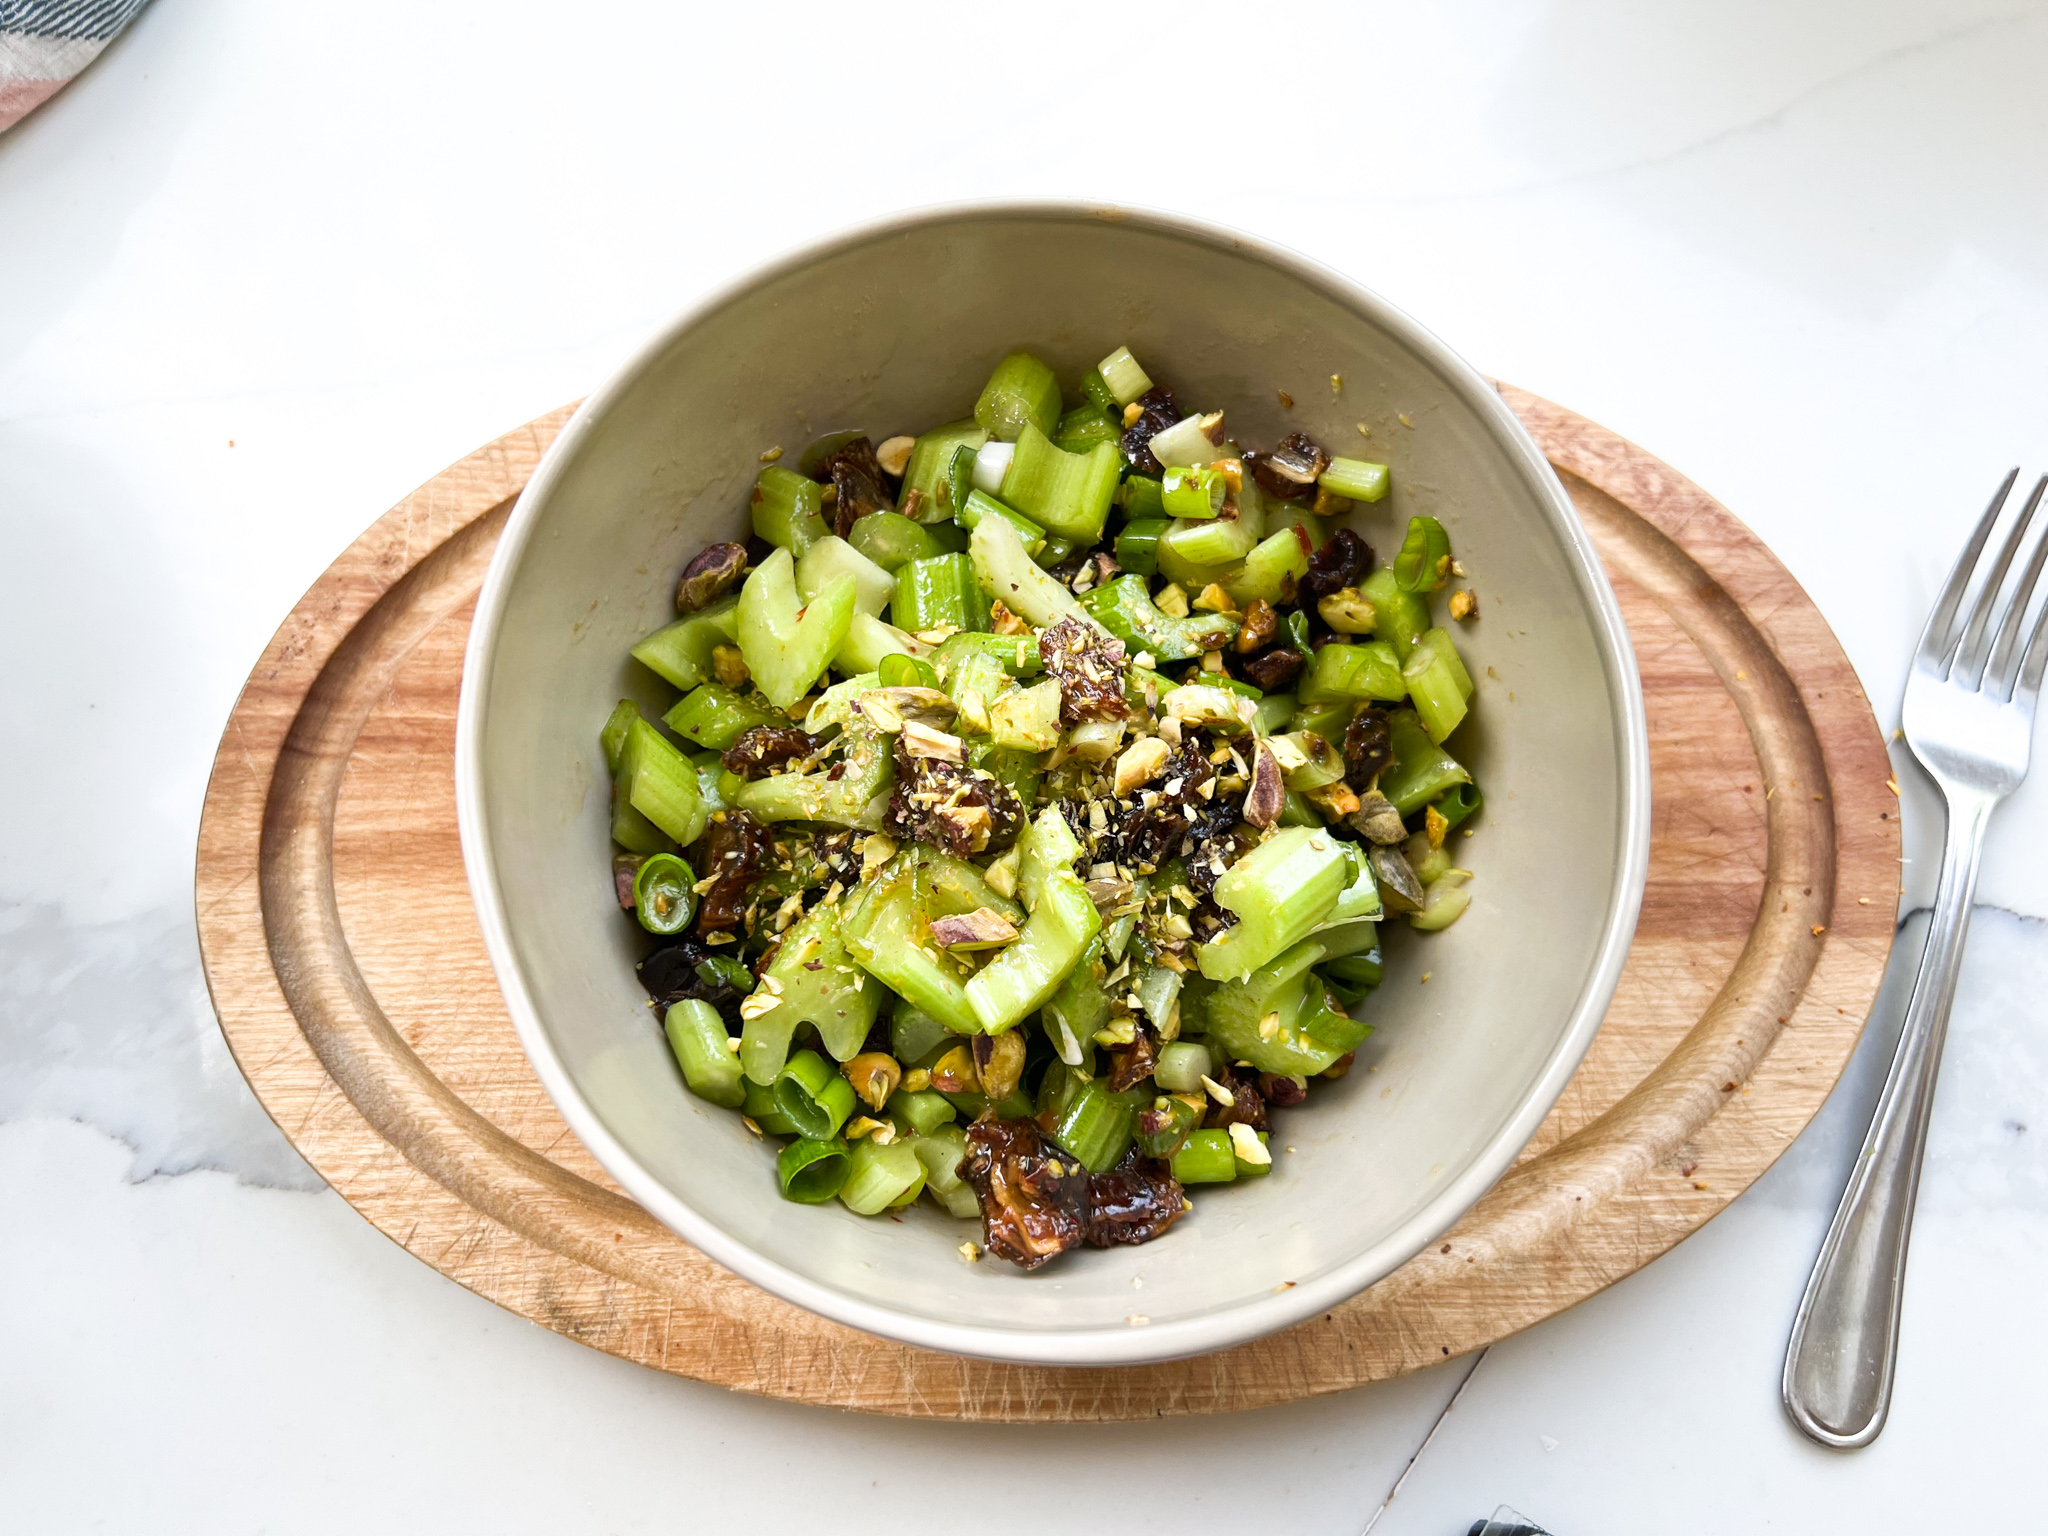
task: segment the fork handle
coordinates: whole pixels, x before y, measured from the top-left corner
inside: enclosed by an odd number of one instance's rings
[[[1934,911],[1896,1053],[1858,1158],[1809,1279],[1789,1340],[1782,1385],[1784,1404],[1799,1429],[1823,1445],[1845,1449],[1866,1446],[1879,1435],[1888,1412],[1897,1353],[1904,1278],[1914,1207],[1939,1063],[1957,982],[1986,828],[1997,799],[1949,790],[1947,828]]]

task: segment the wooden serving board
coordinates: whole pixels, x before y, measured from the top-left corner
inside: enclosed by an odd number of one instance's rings
[[[1696,486],[1614,434],[1535,397],[1502,388],[1574,495],[1614,580],[1642,668],[1653,766],[1654,842],[1641,922],[1615,1000],[1591,1052],[1520,1161],[1442,1242],[1336,1310],[1267,1339],[1185,1362],[1109,1370],[1013,1367],[914,1350],[825,1321],[754,1288],[690,1248],[626,1199],[567,1129],[519,1050],[476,927],[457,842],[452,766],[456,701],[473,600],[509,507],[570,411],[546,415],[454,464],[378,520],[310,589],[262,655],[229,722],[208,789],[196,868],[200,934],[212,997],[237,1060],[269,1112],[322,1175],[373,1224],[445,1275],[531,1320],[614,1355],[747,1392],[883,1413],[1003,1421],[1124,1419],[1240,1409],[1341,1390],[1479,1348],[1572,1306],[1668,1250],[1746,1189],[1806,1125],[1838,1078],[1871,1005],[1892,943],[1900,840],[1883,739],[1846,657],[1804,592],[1752,533]]]

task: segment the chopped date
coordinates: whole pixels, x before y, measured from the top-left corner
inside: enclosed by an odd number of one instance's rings
[[[846,537],[857,519],[872,512],[890,510],[893,505],[874,446],[867,437],[861,436],[845,443],[835,450],[822,468],[837,492],[832,509],[833,531],[840,537]]]
[[[748,811],[733,809],[714,813],[703,835],[687,851],[688,861],[701,879],[715,882],[703,896],[694,928],[701,934],[736,931],[745,912],[750,889],[760,873],[773,843],[767,828]]]
[[[1031,1270],[1076,1245],[1103,1247],[1146,1242],[1166,1231],[1183,1213],[1183,1192],[1164,1164],[1131,1153],[1114,1170],[1095,1176],[1049,1141],[1030,1119],[1000,1120],[984,1118],[967,1128],[969,1151],[962,1170],[982,1206],[987,1251]]]
[[[749,781],[777,772],[787,765],[818,755],[825,746],[823,740],[799,728],[762,725],[745,730],[721,756],[724,768]]]
[[[897,780],[885,818],[885,830],[899,838],[923,842],[957,858],[1007,851],[1023,828],[1025,816],[1014,792],[990,772],[941,759],[914,756],[899,743],[895,753]]]
[[[1302,654],[1293,648],[1275,646],[1239,661],[1237,670],[1241,677],[1268,694],[1283,691],[1295,678],[1304,664]]]
[[[1151,475],[1162,474],[1162,468],[1151,452],[1150,444],[1153,437],[1182,419],[1182,414],[1176,405],[1171,391],[1162,387],[1156,387],[1138,398],[1139,419],[1124,431],[1121,441],[1121,450],[1136,472]]]
[[[1130,1047],[1111,1052],[1111,1071],[1108,1088],[1114,1093],[1122,1093],[1150,1077],[1157,1062],[1157,1050],[1149,1032],[1140,1027]]]
[[[1266,1100],[1259,1094],[1256,1077],[1234,1068],[1226,1068],[1213,1079],[1232,1094],[1232,1103],[1226,1106],[1211,1100],[1204,1124],[1207,1129],[1220,1129],[1242,1122],[1256,1131],[1269,1130]]]
[[[1048,673],[1059,681],[1061,692],[1061,721],[1066,724],[1123,718],[1129,711],[1124,694],[1125,649],[1122,642],[1075,618],[1064,617],[1040,634],[1039,653]]]
[[[1308,572],[1301,579],[1298,590],[1308,598],[1317,599],[1357,585],[1370,571],[1374,557],[1370,546],[1350,529],[1338,529],[1322,547],[1310,556]]]
[[[1304,1102],[1307,1096],[1305,1086],[1293,1076],[1284,1074],[1261,1073],[1257,1081],[1259,1095],[1270,1105],[1278,1107],[1291,1107]]]
[[[713,950],[693,936],[651,951],[635,968],[651,999],[663,1010],[682,1000],[701,1000],[716,1008],[731,1029],[742,1025],[740,1003],[752,988],[753,976],[741,961]]]
[[[1331,465],[1331,455],[1306,434],[1297,432],[1289,435],[1270,453],[1246,455],[1247,465],[1259,485],[1267,494],[1285,500],[1296,500],[1314,491],[1316,479]]]
[[[1342,750],[1345,767],[1345,782],[1361,793],[1370,788],[1374,779],[1392,760],[1390,721],[1386,711],[1369,706],[1360,710],[1346,729]]]

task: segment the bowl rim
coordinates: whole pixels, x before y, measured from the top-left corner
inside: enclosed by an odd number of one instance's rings
[[[1484,376],[1400,307],[1319,261],[1239,230],[1140,205],[1057,199],[990,199],[919,206],[855,225],[748,269],[679,310],[585,399],[548,449],[508,517],[479,593],[466,650],[458,710],[455,761],[458,831],[478,922],[515,1031],[542,1084],[568,1124],[605,1170],[650,1214],[710,1258],[774,1295],[833,1321],[906,1344],[971,1357],[1037,1366],[1120,1366],[1153,1363],[1222,1350],[1282,1330],[1341,1303],[1389,1274],[1455,1224],[1506,1171],[1554,1105],[1596,1036],[1630,948],[1646,882],[1650,835],[1650,781],[1645,707],[1632,645],[1603,566],[1563,486],[1531,435]],[[1040,1331],[947,1322],[911,1314],[850,1295],[788,1269],[711,1223],[649,1171],[610,1133],[555,1051],[528,988],[508,928],[493,849],[485,835],[480,747],[487,707],[484,688],[514,571],[556,483],[590,431],[681,335],[728,304],[820,260],[912,230],[989,219],[1060,223],[1088,220],[1140,229],[1267,263],[1371,320],[1419,355],[1492,429],[1544,512],[1572,571],[1617,709],[1619,854],[1601,936],[1566,1028],[1515,1112],[1468,1164],[1393,1232],[1311,1280],[1197,1317],[1151,1324]]]

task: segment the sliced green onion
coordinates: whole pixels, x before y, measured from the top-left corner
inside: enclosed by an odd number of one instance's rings
[[[852,1144],[849,1175],[838,1196],[848,1209],[860,1215],[876,1215],[885,1210],[913,1202],[925,1184],[925,1168],[912,1142],[903,1139],[882,1145],[870,1137]]]
[[[1201,1078],[1212,1074],[1214,1069],[1213,1057],[1205,1044],[1189,1041],[1177,1041],[1161,1047],[1153,1075],[1160,1088],[1172,1092],[1198,1093],[1202,1091]]]
[[[859,1104],[851,1084],[817,1053],[806,1050],[793,1054],[775,1077],[774,1085],[777,1105],[802,1136],[823,1140],[834,1138]]]
[[[1269,1152],[1262,1162],[1246,1158],[1238,1146],[1235,1137],[1232,1137],[1232,1148],[1237,1178],[1261,1177],[1271,1174],[1272,1164]],[[1267,1146],[1269,1136],[1268,1132],[1258,1131],[1252,1133],[1261,1150]]]
[[[1124,571],[1143,577],[1149,577],[1157,573],[1157,547],[1159,538],[1171,524],[1163,518],[1141,518],[1126,524],[1117,536],[1114,545],[1114,558]]]
[[[1484,797],[1476,783],[1468,782],[1451,786],[1436,803],[1439,813],[1443,816],[1447,830],[1455,828],[1475,814],[1483,807]]]
[[[1194,1185],[1233,1182],[1237,1176],[1237,1163],[1227,1130],[1196,1130],[1189,1135],[1185,1144],[1173,1157],[1171,1167],[1173,1177],[1183,1185]]]
[[[1411,517],[1403,544],[1391,567],[1396,584],[1404,591],[1417,593],[1437,590],[1445,584],[1449,575],[1450,545],[1447,532],[1436,518],[1425,516]]]
[[[910,560],[933,557],[944,552],[930,532],[920,524],[898,513],[873,512],[856,520],[848,535],[848,543],[883,571],[893,574]]]
[[[1049,570],[1066,561],[1073,553],[1076,547],[1073,541],[1061,536],[1049,536],[1043,547],[1031,557],[1041,568]]]
[[[990,620],[990,608],[967,555],[950,554],[908,563],[899,571],[892,615],[895,627],[912,633],[945,626],[958,630],[987,630]]]
[[[1098,369],[1091,369],[1081,377],[1079,387],[1080,393],[1087,402],[1115,415],[1121,413],[1121,405]]]
[[[697,903],[694,888],[697,876],[687,863],[672,854],[657,854],[646,858],[636,873],[634,883],[635,911],[641,925],[650,932],[666,935],[680,932],[687,928],[695,913]]]
[[[1119,501],[1127,521],[1147,519],[1162,519],[1166,517],[1163,498],[1163,478],[1134,473],[1126,476],[1119,491]]]
[[[1318,650],[1298,686],[1297,697],[1305,704],[1323,704],[1340,700],[1363,701],[1399,701],[1409,691],[1393,647],[1385,641],[1356,644],[1326,644]]]
[[[784,1198],[800,1203],[820,1204],[838,1195],[847,1181],[851,1165],[847,1143],[840,1139],[816,1139],[805,1137],[792,1142],[781,1150],[777,1159],[777,1173]]]
[[[939,686],[938,673],[928,661],[906,655],[894,654],[883,658],[877,669],[877,683],[883,687],[923,687],[936,690]]]
[[[665,1015],[664,1032],[692,1094],[725,1108],[741,1108],[745,1099],[745,1087],[739,1061],[730,1048],[730,1038],[722,1019],[711,1005],[700,1000],[684,1000],[670,1006]]]
[[[1210,467],[1174,466],[1166,470],[1162,485],[1162,501],[1167,514],[1174,517],[1211,518],[1218,516],[1229,488],[1221,471]]]
[[[1332,494],[1355,501],[1376,502],[1384,498],[1389,489],[1390,475],[1387,465],[1336,456],[1318,480],[1319,486]]]
[[[684,690],[696,687],[710,676],[714,647],[732,642],[736,636],[738,594],[731,594],[650,634],[632,648],[629,654],[672,684]]]
[[[756,725],[785,725],[788,717],[768,707],[766,701],[752,695],[742,696],[716,683],[705,683],[684,696],[663,718],[669,729],[704,748],[722,752],[736,741],[741,734]]]
[[[1061,413],[1061,392],[1052,370],[1034,356],[1021,351],[1009,354],[997,364],[973,410],[975,419],[994,439],[1016,442],[1028,427],[1048,436],[1055,429]]]
[[[1152,381],[1135,359],[1127,345],[1122,345],[1102,360],[1096,370],[1119,408],[1138,399],[1153,388]]]
[[[1073,540],[1078,545],[1092,545],[1102,537],[1111,500],[1118,486],[1123,461],[1115,445],[1102,441],[1086,452],[1067,452],[1052,442],[1047,433],[1028,423],[1022,431],[999,491],[1002,500],[1053,534]]]
[[[798,555],[829,531],[821,515],[822,485],[791,470],[771,465],[760,472],[750,502],[750,521],[755,536]]]

